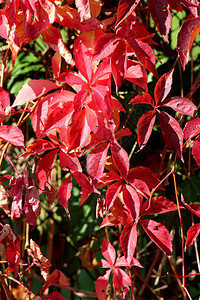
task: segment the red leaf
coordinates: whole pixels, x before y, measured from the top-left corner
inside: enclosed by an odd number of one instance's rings
[[[92,57],[88,54],[88,50],[87,48],[82,41],[80,41],[77,46],[76,49],[75,60],[76,66],[84,77],[85,77],[88,82],[90,82],[92,77],[92,69],[91,65]],[[88,1],[89,3],[89,0],[77,0],[80,1]]]
[[[194,119],[188,122],[187,123],[183,131],[184,135],[184,139],[190,139],[199,134],[200,132],[200,118],[195,118],[197,119]]]
[[[148,81],[147,73],[145,69],[142,65],[135,61],[127,60],[127,64],[126,69],[124,76],[125,79],[129,81],[134,83],[134,84],[138,85],[145,90],[147,90],[147,79]]]
[[[86,83],[86,81],[81,78],[81,77],[78,73],[71,71],[67,71],[69,72],[64,72],[60,74],[59,78],[56,79],[60,82],[65,82],[72,86],[75,85],[85,85]]]
[[[172,254],[172,239],[168,231],[165,226],[158,223],[152,220],[147,220],[149,219],[143,220],[140,219],[139,221],[143,228],[147,234],[152,240],[162,251],[166,253],[167,256],[171,256]]]
[[[195,0],[181,0],[182,4],[196,17],[198,16],[198,12],[199,2]]]
[[[50,25],[54,23],[56,15],[56,9],[54,4],[47,0],[45,1],[35,1],[31,3],[30,1],[22,0],[20,4],[24,14],[26,18],[25,23],[25,27],[24,29],[27,36],[32,38],[37,39],[40,34],[47,29]]]
[[[26,250],[28,251],[28,255],[33,257],[34,255],[34,264],[40,268],[41,272],[41,274],[45,280],[46,280],[49,275],[49,272],[51,265],[47,258],[43,256],[43,255],[39,246],[31,239],[30,242],[30,249]]]
[[[155,55],[152,48],[146,43],[142,41],[134,39],[130,39],[127,41],[137,57],[144,66],[147,69],[151,72],[152,72],[155,77],[157,77],[157,73],[155,67]]]
[[[40,215],[40,201],[38,188],[35,185],[34,179],[30,177],[30,178],[27,178],[29,181],[25,191],[24,204],[23,211],[24,209],[25,217],[26,221],[29,225],[36,226],[37,217]],[[25,182],[26,178],[26,176],[24,180]],[[28,173],[27,176],[28,177]]]
[[[61,90],[63,91],[57,91],[48,95],[42,99],[40,100],[33,113],[31,117],[32,125],[37,137],[40,138],[44,130],[45,123],[47,118],[47,115],[51,113],[52,112],[52,108],[56,103],[63,102],[69,102],[74,100],[74,98],[75,94],[71,92],[66,90]]]
[[[154,90],[154,94],[156,105],[162,104],[160,103],[166,98],[169,93],[171,89],[172,83],[172,78],[174,69],[172,69],[172,70],[162,76],[158,81],[156,85]]]
[[[176,211],[177,209],[177,205],[173,202],[169,200],[162,196],[157,196],[159,197],[153,197],[151,200],[151,205],[149,209],[147,211],[147,209],[149,205],[149,201],[147,201],[142,205],[141,209],[140,216],[145,215],[157,214],[161,214],[166,213],[172,211]]]
[[[80,172],[75,172],[74,171],[73,176],[78,183],[82,188],[90,190],[92,192],[94,190],[93,186],[90,182],[86,175]]]
[[[118,3],[117,19],[116,23],[116,27],[125,19],[133,12],[140,1],[141,0],[120,0],[119,5]]]
[[[2,230],[0,233],[0,244],[5,238],[6,240],[7,245],[6,252],[6,257],[8,262],[10,266],[14,271],[14,276],[17,277],[19,268],[20,254],[20,245],[21,241],[19,236],[18,235],[10,226],[11,225],[5,224],[7,225],[4,225]]]
[[[97,39],[95,47],[94,52],[93,60],[99,60],[103,59],[107,57],[114,52],[115,48],[117,47],[119,42],[121,42],[121,38],[120,38],[114,34],[110,34],[107,33],[100,35]]]
[[[46,296],[43,296],[42,299],[49,300],[65,300],[65,298],[57,291],[55,291]]]
[[[112,73],[115,83],[116,87],[116,91],[118,91],[118,90],[122,84],[124,75],[124,63],[126,56],[126,44],[123,42],[119,42],[117,46],[113,52],[111,57]]]
[[[117,197],[114,202],[114,204],[110,209],[112,213],[112,217],[113,217],[115,221],[115,219],[124,226],[126,226],[128,224],[133,222],[133,219],[129,211],[124,204],[124,202],[118,197]],[[110,219],[112,222],[112,219],[110,215]]]
[[[192,44],[197,35],[200,31],[200,17],[198,17],[196,18],[190,19],[185,21],[182,26],[178,35],[177,44],[177,50],[179,54],[182,66],[185,71],[185,66],[189,59],[190,49],[191,51]]]
[[[159,111],[159,116],[160,124],[163,136],[167,145],[171,148],[175,150],[177,154],[181,159],[183,161],[182,151],[183,143],[183,132],[179,124],[175,119],[165,112],[163,111]]]
[[[156,106],[154,105],[154,101],[153,99],[149,93],[144,93],[143,95],[139,95],[134,98],[133,97],[129,103],[133,105],[135,104],[139,104],[142,103],[151,105],[152,107]]]
[[[38,153],[40,153],[46,151],[55,149],[56,145],[47,140],[41,139],[36,139],[33,143],[28,146],[27,150],[22,156],[26,157],[30,155],[34,155]]]
[[[140,211],[140,200],[137,193],[136,192],[131,186],[127,185],[123,185],[123,199],[125,203],[125,204],[132,216],[132,217],[137,223],[138,219]]]
[[[180,1],[181,0],[168,0],[168,5],[169,3],[170,9],[171,9],[182,12],[182,8],[183,9],[181,4]]]
[[[130,263],[132,259],[135,252],[135,250],[137,242],[137,232],[136,223],[131,223],[127,225],[126,225],[123,230],[120,236],[120,244],[122,248],[124,254],[128,262],[129,263]]]
[[[169,98],[162,102],[162,106],[165,106],[170,107],[180,113],[184,115],[188,115],[192,117],[193,117],[195,110],[196,112],[197,107],[192,102],[192,101],[186,98],[180,97],[171,97],[173,98]]]
[[[168,34],[171,27],[171,16],[169,8],[167,4],[167,0],[148,0],[148,4],[149,8],[152,18],[158,29],[161,35],[168,41]]]
[[[99,300],[106,300],[107,298],[106,292],[108,281],[109,280],[102,276],[101,276],[96,280],[95,285],[95,289],[98,299]]]
[[[120,222],[111,214],[113,213],[108,213],[103,220],[100,226],[100,228],[102,228],[106,226],[114,226],[120,224]]]
[[[57,78],[60,74],[61,68],[62,58],[61,56],[57,51],[52,58],[52,67],[55,78],[56,76]]]
[[[52,168],[52,165],[54,161],[55,155],[57,154],[58,150],[59,149],[55,149],[47,154],[41,159],[40,160],[38,164],[36,173],[37,179],[39,182],[40,195],[42,193],[43,193],[45,188],[48,183],[49,185],[51,180],[50,177],[51,172]]]
[[[116,140],[111,143],[110,147],[112,155],[112,158],[114,162],[117,169],[123,178],[126,178],[128,173],[129,167],[129,161],[127,152],[125,151],[117,141],[118,140]]]
[[[73,176],[78,183],[82,188],[81,192],[80,205],[82,205],[87,199],[92,192],[99,194],[101,193],[95,188],[95,187],[89,180],[86,175],[80,172],[75,172],[74,171]]]
[[[128,136],[132,135],[132,134],[129,128],[122,128],[120,129],[116,132],[115,137],[116,139],[119,138],[126,136]]]
[[[187,237],[185,245],[185,246],[186,251],[188,247],[192,245],[195,239],[196,239],[200,232],[200,223],[198,223],[190,227],[187,233]]]
[[[61,150],[59,156],[60,164],[63,169],[66,167],[70,169],[72,171],[77,171],[82,172],[82,168],[80,163],[78,157],[71,153],[67,153]]]
[[[156,118],[156,114],[154,110],[151,110],[146,113],[142,115],[142,116],[139,120],[137,126],[138,142],[140,149],[144,148],[148,141],[151,135],[152,131]]]
[[[26,103],[34,100],[37,98],[42,96],[48,92],[53,89],[57,89],[58,87],[56,84],[48,80],[40,79],[38,80],[32,80],[25,84],[19,92],[12,106],[22,105]]]
[[[152,170],[146,167],[139,166],[141,167],[136,167],[129,170],[128,176],[128,180],[131,184],[133,178],[139,179],[145,182],[149,188],[150,189],[155,188],[155,186],[157,186],[160,181],[155,175]],[[159,188],[162,189],[163,189],[162,185],[160,185]]]
[[[70,121],[74,110],[72,101],[71,101],[64,103],[65,102],[60,102],[58,105],[57,103],[53,106],[52,107],[52,111],[48,116],[45,125],[43,134],[47,135],[46,134],[46,132],[51,130],[53,129],[64,128],[62,127],[67,128],[68,125]]]
[[[4,90],[1,86],[0,89],[0,100],[1,98],[0,102],[1,104],[5,109],[10,106],[10,99],[9,92]]]
[[[70,218],[70,216],[68,206],[68,202],[71,196],[72,186],[71,175],[65,179],[59,187],[58,191],[57,192],[57,198],[59,202],[65,209],[69,218]]]
[[[10,212],[8,204],[9,204],[9,203],[6,191],[2,183],[0,181],[0,206],[9,217],[10,217]]]
[[[122,299],[125,299],[125,297],[128,293],[130,289],[126,286],[131,286],[131,280],[129,276],[123,270],[119,268],[115,268],[114,270],[113,281],[115,287],[117,291],[121,293],[122,295]]]
[[[104,239],[101,246],[101,251],[106,260],[109,262],[110,266],[110,267],[114,266],[116,258],[116,252],[114,248],[111,244],[112,243],[107,242],[107,241],[104,237]]]
[[[100,178],[103,174],[104,168],[106,161],[107,154],[109,146],[109,144],[107,143],[103,143],[94,148],[89,154],[87,158],[87,171],[89,175],[96,178]]]
[[[74,60],[73,62],[72,56],[70,52],[65,45],[63,41],[62,36],[60,32],[56,27],[51,26],[43,32],[42,35],[44,42],[46,42],[49,46],[51,48],[55,51],[57,52],[65,59],[66,63],[67,63],[73,66],[74,64]]]
[[[54,270],[52,274],[48,276],[48,277],[45,283],[41,288],[39,294],[40,295],[42,295],[47,288],[51,285],[56,282],[58,282],[59,286],[62,288],[68,287],[69,285],[69,281],[67,277],[60,271],[56,269],[57,270]]]
[[[12,144],[13,145],[18,147],[22,147],[25,148],[24,141],[24,136],[22,132],[17,126],[13,125],[4,125],[0,126],[0,139],[1,139]]]
[[[143,197],[148,198],[150,197],[150,191],[147,185],[144,181],[139,179],[134,178],[129,180],[129,183],[131,183],[131,185],[135,190],[137,193],[142,195]]]
[[[75,4],[77,8],[80,15],[80,19],[82,23],[83,20],[89,19],[91,17],[90,8],[90,1],[88,0],[75,0]]]
[[[85,143],[89,142],[90,134],[91,131],[86,118],[86,111],[87,110],[83,109],[72,124],[69,128],[69,140],[68,140],[70,147],[69,151],[70,150],[77,148],[84,145]]]
[[[193,157],[194,157],[196,162],[200,167],[200,136],[198,136],[194,141],[193,147],[192,150]]]
[[[184,200],[182,193],[181,196],[181,200],[186,207],[187,208],[194,214],[199,217],[200,217],[200,204],[190,203],[192,204],[187,204]]]
[[[110,209],[119,193],[121,192],[121,188],[122,188],[121,182],[117,182],[113,184],[107,189],[106,196],[106,204],[108,208],[109,209]]]

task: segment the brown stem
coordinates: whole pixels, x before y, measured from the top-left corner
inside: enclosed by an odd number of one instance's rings
[[[168,258],[170,265],[171,268],[173,273],[174,273],[175,277],[180,288],[183,294],[184,300],[188,299],[187,298],[186,293],[179,278],[178,279],[176,271],[172,262],[172,258],[170,257],[169,257]]]
[[[185,268],[184,251],[184,240],[183,225],[182,218],[180,210],[180,206],[178,196],[177,184],[176,181],[175,173],[173,170],[173,174],[174,186],[175,194],[177,205],[179,218],[180,222],[181,235],[181,239],[182,255],[182,276],[184,276],[185,276]],[[183,287],[185,287],[185,278],[183,277],[182,282]]]
[[[13,298],[11,294],[10,293],[8,286],[5,281],[5,276],[1,274],[0,275],[0,281],[2,285],[7,298],[7,300],[13,300]]]
[[[160,185],[175,171],[171,170],[159,183],[156,187],[152,189],[150,197],[148,201],[149,201],[149,202],[148,206],[146,210],[148,210],[150,208],[151,202],[153,195]]]
[[[136,276],[138,277],[140,281],[142,281],[145,285],[151,292],[154,296],[155,298],[155,299],[159,300],[164,299],[158,296],[160,295],[157,295],[157,294],[153,289],[145,280],[145,278],[144,280],[138,272],[135,272]]]
[[[153,269],[154,269],[155,265],[157,262],[159,258],[160,254],[160,250],[158,247],[153,261],[150,267],[146,277],[145,280],[145,281],[141,289],[140,288],[139,297],[143,297],[142,296],[146,288],[146,283],[148,283],[151,277]]]
[[[129,276],[131,280],[131,284],[132,294],[132,299],[135,300],[134,291],[133,280],[131,271],[130,266],[128,266]]]

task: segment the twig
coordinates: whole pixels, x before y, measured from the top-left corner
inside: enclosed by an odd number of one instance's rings
[[[11,294],[10,293],[9,289],[5,281],[5,276],[1,274],[0,275],[0,282],[1,282],[5,293],[7,298],[7,300],[12,300],[13,299]]]
[[[173,273],[174,273],[175,277],[180,288],[183,294],[184,300],[188,299],[187,298],[186,293],[177,274],[176,271],[172,262],[172,258],[170,257],[168,257],[168,258],[170,265],[171,268]]]
[[[159,258],[160,254],[160,250],[161,249],[157,248],[155,256],[153,261],[150,267],[146,277],[143,285],[141,289],[140,288],[139,297],[142,297],[143,294],[145,289],[146,289],[146,282],[147,284],[150,279],[152,274],[153,268],[154,270],[155,265],[157,262]]]
[[[160,298],[158,294],[157,296],[157,294],[145,280],[145,279],[142,278],[138,272],[135,272],[135,275],[140,279],[138,280],[142,281],[145,285],[151,292],[155,297],[156,299],[161,300],[161,296]],[[139,296],[138,298],[141,299]],[[137,299],[137,297],[135,298]]]

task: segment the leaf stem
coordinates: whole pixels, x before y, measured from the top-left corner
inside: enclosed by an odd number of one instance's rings
[[[132,299],[135,300],[134,291],[133,280],[130,266],[128,266],[129,276],[131,280],[131,284],[132,294]]]
[[[151,204],[151,202],[153,195],[160,185],[174,172],[173,168],[161,181],[157,184],[155,188],[152,189],[149,200],[148,199],[149,203],[148,206],[146,210],[148,210],[150,208]]]
[[[185,267],[184,250],[184,238],[183,227],[183,223],[181,214],[179,201],[178,196],[178,192],[175,173],[173,170],[173,174],[174,186],[175,194],[177,205],[179,218],[180,222],[181,236],[181,240],[182,256],[182,277],[183,275],[182,284],[184,288],[185,286]]]

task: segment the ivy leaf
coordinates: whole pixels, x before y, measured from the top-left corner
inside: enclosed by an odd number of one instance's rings
[[[80,19],[82,23],[83,20],[89,19],[91,17],[90,8],[90,1],[88,0],[75,0],[75,4],[77,8],[80,15]]]
[[[140,220],[139,223],[140,223],[147,234],[152,240],[167,256],[171,256],[172,254],[172,239],[166,227],[152,220],[146,219],[144,220]]]
[[[103,143],[94,148],[89,154],[87,158],[87,171],[89,175],[96,178],[100,178],[103,174],[104,168],[106,161],[107,154],[109,146],[109,144],[107,143]]]
[[[117,141],[118,140],[114,140],[111,144],[110,147],[112,155],[112,157],[116,167],[123,178],[126,178],[128,173],[129,167],[129,161],[127,152],[125,151]]]
[[[195,18],[191,19],[185,21],[182,26],[179,32],[177,42],[177,50],[179,54],[183,70],[185,70],[185,66],[189,59],[190,49],[191,51],[192,44],[194,40],[200,31],[200,17]]]
[[[57,192],[57,198],[59,202],[65,209],[69,218],[70,218],[70,216],[68,206],[68,202],[71,196],[72,186],[71,175],[65,179],[59,187],[58,191]]]
[[[146,113],[142,115],[142,116],[139,120],[137,126],[138,142],[140,149],[144,148],[148,141],[151,135],[156,118],[156,114],[154,110],[151,110]]]
[[[17,233],[10,227],[11,226],[7,224],[5,225],[4,225],[1,232],[0,233],[0,243],[5,239],[7,244],[6,253],[6,257],[8,262],[10,266],[14,271],[14,277],[17,277],[19,269],[20,255],[20,248],[21,240]]]
[[[1,139],[12,144],[13,145],[18,147],[22,147],[25,148],[24,141],[24,136],[21,130],[15,125],[3,125],[1,126],[0,127],[0,139]]]
[[[167,0],[148,0],[148,4],[149,8],[152,18],[158,29],[161,35],[168,41],[168,34],[171,27],[171,18],[172,20],[171,14],[169,8],[167,4]]]
[[[161,104],[164,99],[166,98],[169,93],[171,89],[172,83],[172,78],[174,69],[172,69],[172,70],[162,76],[161,77],[156,84],[154,91],[154,96],[156,104],[157,105]]]
[[[40,79],[38,80],[34,79],[25,84],[19,92],[12,106],[13,107],[17,106],[18,105],[22,105],[28,102],[30,102],[36,99],[37,98],[42,96],[48,92],[54,89],[57,89],[58,87],[56,84],[48,80]]]
[[[58,283],[62,289],[63,288],[70,286],[69,285],[69,281],[67,277],[60,271],[56,269],[56,270],[52,271],[54,272],[48,276],[46,281],[44,285],[42,286],[40,290],[39,295],[42,295],[49,286],[56,282],[58,282]]]
[[[162,102],[162,106],[165,106],[170,107],[180,113],[184,115],[188,115],[192,117],[193,117],[194,114],[197,108],[192,102],[192,101],[186,98],[180,97],[172,97],[167,99]]]
[[[137,232],[136,223],[131,223],[127,225],[126,225],[123,230],[120,236],[120,244],[122,248],[124,254],[129,264],[132,259],[135,252],[135,250],[137,242]]]
[[[200,133],[200,118],[195,118],[197,119],[194,119],[188,122],[187,123],[183,131],[184,135],[184,139],[190,139],[194,137]]]
[[[117,16],[116,27],[120,24],[121,24],[123,20],[127,18],[135,9],[138,4],[139,4],[140,0],[120,0],[118,6]]]
[[[49,28],[42,33],[43,40],[55,51],[57,52],[65,59],[66,63],[67,63],[73,66],[75,64],[72,58],[72,55],[65,45],[63,41],[62,36],[60,32],[56,27],[50,26]]]
[[[163,136],[167,145],[171,148],[175,150],[177,154],[181,159],[183,161],[182,151],[183,143],[183,132],[179,124],[175,119],[165,112],[163,111],[159,111],[159,116],[160,124]]]
[[[196,162],[200,167],[200,137],[198,136],[194,141],[194,142],[192,150],[193,157],[194,157]]]
[[[188,231],[187,232],[187,236],[185,246],[186,251],[188,247],[192,245],[195,239],[196,239],[200,232],[200,223],[198,223],[190,227]]]

